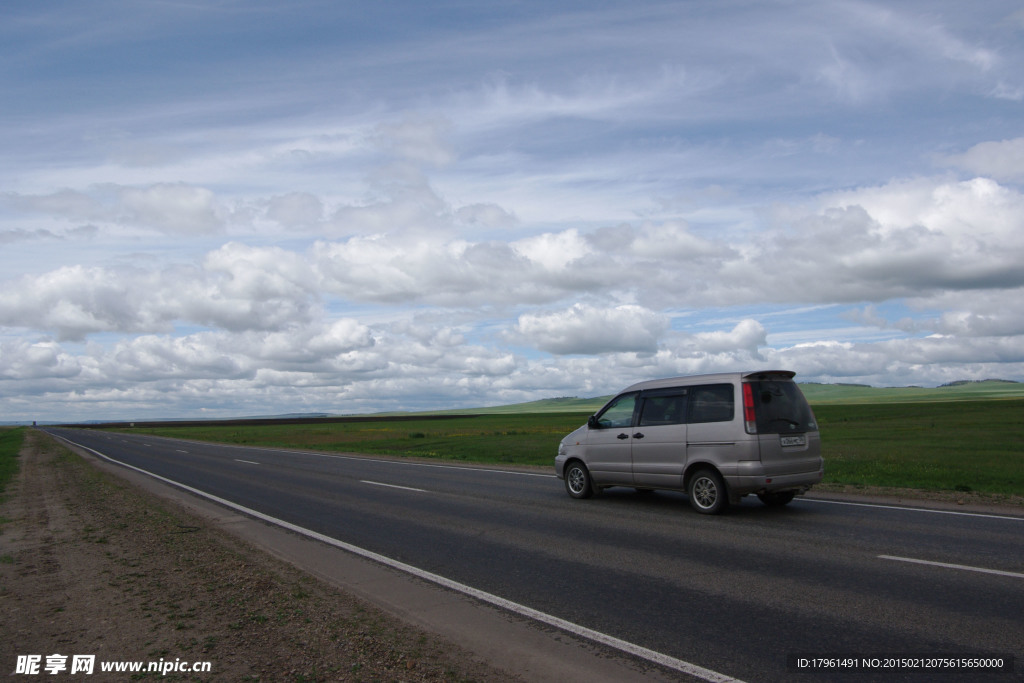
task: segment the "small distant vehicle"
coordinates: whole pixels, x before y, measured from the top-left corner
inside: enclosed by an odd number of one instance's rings
[[[612,486],[632,487],[640,491],[664,489],[685,491],[693,508],[704,514],[719,514],[748,494],[756,494],[765,505],[782,507],[823,479],[824,467],[816,418],[795,381],[793,371],[768,370],[690,376],[646,381],[625,388],[579,428],[562,439],[555,460],[555,469],[570,496],[581,500]]]

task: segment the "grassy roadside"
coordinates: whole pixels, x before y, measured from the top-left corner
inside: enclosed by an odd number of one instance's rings
[[[1024,400],[993,400],[879,405],[816,406],[815,411],[820,423],[826,464],[826,482],[846,485],[919,489],[933,491],[975,492],[1024,496]]]
[[[0,428],[0,505],[6,500],[5,490],[17,473],[17,455],[22,449],[22,444],[25,439],[25,427],[15,427],[13,428]],[[0,533],[3,529],[3,525],[6,520],[4,516],[0,514]],[[7,562],[7,556],[0,557],[0,562]]]
[[[25,428],[12,428],[6,429],[0,428],[0,501],[7,485],[14,477],[18,469],[18,454],[21,448],[25,432]]]
[[[814,405],[821,426],[827,484],[835,485],[981,493],[1002,496],[1024,496],[1024,398],[1000,400],[969,400],[941,402],[832,405]],[[446,420],[380,421],[302,425],[169,426],[134,430],[163,436],[250,445],[389,455],[479,463],[551,466],[560,439],[587,420],[588,412],[493,414]]]

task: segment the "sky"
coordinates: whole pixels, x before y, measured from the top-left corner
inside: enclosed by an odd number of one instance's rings
[[[908,0],[904,2],[684,0],[574,1],[99,0],[4,3],[0,17],[0,421],[189,418],[481,407],[563,396],[602,397],[643,379],[729,370],[791,369],[802,382],[935,386],[956,380],[1024,379],[1024,10],[1017,1]]]

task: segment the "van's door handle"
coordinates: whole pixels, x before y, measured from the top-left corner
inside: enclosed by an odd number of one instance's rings
[[[637,439],[641,439],[644,438],[644,434],[643,434],[639,432],[633,435],[633,437]]]
[[[629,437],[629,435],[625,433],[621,433],[616,437],[619,439],[628,439]]]

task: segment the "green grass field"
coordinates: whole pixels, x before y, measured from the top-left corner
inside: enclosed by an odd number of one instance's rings
[[[1024,399],[942,402],[840,405],[814,405],[820,423],[827,482],[856,485],[1024,495]]]
[[[827,483],[947,491],[967,491],[1024,496],[1024,399],[1019,399],[829,404],[813,405],[821,426]],[[465,462],[551,466],[561,437],[585,422],[589,412],[493,413],[474,417],[438,420],[378,421],[292,425],[165,427],[134,430],[166,436],[251,445],[407,456]]]

